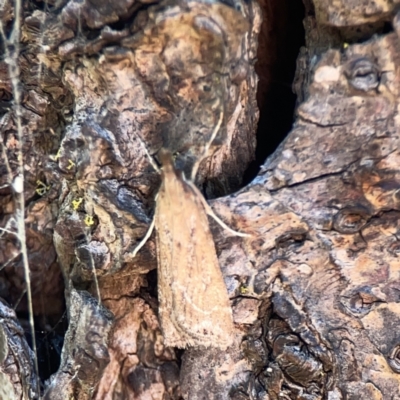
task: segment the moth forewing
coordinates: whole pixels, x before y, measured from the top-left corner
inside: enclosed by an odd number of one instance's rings
[[[182,347],[199,346],[226,348],[233,342],[233,323],[232,312],[227,291],[219,265],[214,243],[208,222],[208,218],[199,192],[194,190],[179,171],[175,170],[171,156],[165,153],[160,157],[163,165],[162,172],[162,183],[157,198],[155,214],[155,225],[157,233],[159,313],[166,346]]]

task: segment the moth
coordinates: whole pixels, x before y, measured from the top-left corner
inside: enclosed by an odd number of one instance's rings
[[[214,214],[199,190],[191,180],[187,180],[183,172],[175,168],[172,155],[168,150],[160,149],[159,158],[161,165],[161,185],[157,195],[154,217],[147,234],[134,251],[134,255],[138,252],[150,236],[155,226],[158,270],[159,317],[165,345],[180,348],[204,346],[225,349],[232,343],[234,329],[232,311],[227,291],[219,265],[214,242],[209,226],[207,214],[211,215],[223,228],[236,235],[247,236],[230,228]]]

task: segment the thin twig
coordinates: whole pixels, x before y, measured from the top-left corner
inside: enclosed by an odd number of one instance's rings
[[[34,369],[36,388],[32,388],[40,397],[39,374],[37,356],[36,339],[33,312],[32,296],[30,274],[26,241],[25,218],[24,178],[23,137],[23,133],[21,113],[21,93],[18,86],[20,77],[20,72],[18,60],[20,52],[21,15],[22,9],[22,5],[21,0],[15,0],[15,9],[14,7],[15,16],[13,28],[9,39],[6,37],[3,26],[0,22],[0,33],[3,39],[5,55],[13,91],[15,116],[17,128],[18,147],[17,152],[18,166],[19,172],[13,181],[14,197],[16,204],[16,211],[17,231],[24,270],[28,302],[29,322],[31,330],[32,342],[32,347],[35,355],[34,362]],[[13,49],[13,54],[11,54],[8,45],[12,45]],[[9,179],[12,180],[12,175]]]

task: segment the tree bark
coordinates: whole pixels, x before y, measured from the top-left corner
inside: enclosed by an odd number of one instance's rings
[[[298,105],[292,130],[248,185],[242,188],[242,177],[255,155],[257,114],[255,62],[260,78],[259,105],[274,76],[272,68],[278,60],[281,29],[275,29],[274,10],[281,9],[278,2],[204,1],[166,1],[149,4],[115,0],[97,3],[70,0],[39,7],[24,2],[21,17],[21,41],[18,53],[9,35],[5,47],[20,69],[18,89],[22,106],[19,114],[7,56],[0,62],[2,158],[0,181],[1,227],[0,270],[0,328],[0,393],[5,398],[39,398],[34,357],[21,332],[27,327],[24,273],[20,256],[21,238],[16,238],[16,200],[20,145],[24,163],[25,222],[36,329],[55,342],[64,337],[60,365],[48,380],[42,366],[55,355],[39,355],[41,391],[45,399],[329,399],[399,399],[400,339],[397,330],[399,322],[399,171],[399,17],[393,2],[354,1],[347,2],[305,1],[305,46],[300,50],[294,84]],[[214,211],[228,226],[251,236],[244,238],[228,234],[210,219],[210,225],[231,302],[235,324],[234,343],[225,351],[212,348],[189,348],[182,351],[165,346],[157,315],[156,246],[153,236],[135,257],[131,254],[146,233],[152,217],[161,176],[153,167],[161,147],[174,153],[176,166],[188,175],[203,153],[222,112],[223,125],[201,165],[195,183],[201,188]],[[0,12],[3,30],[8,35],[16,18],[14,4],[5,1]],[[23,123],[23,143],[18,143],[18,117]]]

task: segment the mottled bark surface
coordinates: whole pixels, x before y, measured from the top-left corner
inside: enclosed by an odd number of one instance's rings
[[[173,349],[165,348],[157,317],[157,299],[154,279],[145,275],[156,268],[154,241],[150,240],[136,258],[131,254],[145,233],[152,216],[160,178],[149,160],[162,146],[175,153],[175,165],[189,174],[193,165],[200,157],[222,112],[224,116],[222,127],[212,145],[213,159],[201,164],[196,182],[209,197],[232,192],[240,186],[243,173],[254,156],[255,144],[254,131],[258,116],[255,99],[257,82],[253,67],[261,15],[257,6],[239,3],[165,2],[148,7],[132,2],[108,2],[97,8],[92,3],[72,1],[44,10],[25,7],[22,28],[23,50],[19,56],[24,128],[25,183],[27,240],[33,281],[34,309],[41,329],[51,331],[63,314],[64,297],[61,274],[64,278],[68,323],[59,370],[44,386],[45,398],[180,398],[179,358]],[[11,233],[14,229],[13,180],[18,173],[16,164],[16,125],[11,102],[13,95],[5,59],[2,66],[4,99],[11,103],[4,105],[3,126],[4,173],[2,177],[2,223]],[[27,305],[19,299],[24,290],[24,274],[18,254],[18,241],[5,231],[2,244],[2,295],[23,313]],[[5,28],[12,21],[13,9],[11,4],[3,16]],[[88,292],[101,301],[102,305],[89,297]],[[103,306],[113,313],[113,320],[107,313]]]
[[[150,4],[131,1],[102,2],[101,7],[88,2],[69,1],[39,9],[25,3],[19,59],[22,108],[27,241],[37,330],[52,334],[65,314],[68,318],[68,331],[56,330],[64,339],[60,367],[41,388],[45,398],[106,399],[400,399],[399,275],[400,157],[399,151],[400,27],[393,2],[365,1],[337,2],[305,1],[306,46],[300,51],[294,87],[299,100],[294,127],[274,154],[267,159],[252,182],[232,195],[241,185],[242,176],[254,156],[257,118],[255,63],[262,8],[264,15],[258,66],[265,90],[273,75],[261,69],[274,62],[276,43],[267,18],[273,18],[274,3],[266,3],[171,1]],[[225,122],[211,148],[213,154],[202,163],[195,183],[202,189],[217,215],[233,228],[251,235],[248,239],[231,235],[209,220],[232,305],[235,324],[234,343],[227,351],[197,348],[180,351],[165,347],[157,316],[155,243],[152,237],[135,258],[131,254],[150,224],[160,178],[150,162],[162,146],[174,152],[176,166],[188,173],[201,154],[222,111]],[[14,181],[18,173],[18,136],[7,59],[0,61],[2,155],[0,193],[1,243],[0,297],[8,301],[0,306],[0,394],[9,398],[37,398],[33,356],[22,334],[26,321],[25,281],[15,231]],[[8,33],[14,17],[13,5],[5,2],[0,10],[4,30]],[[19,323],[12,308],[21,315]]]

